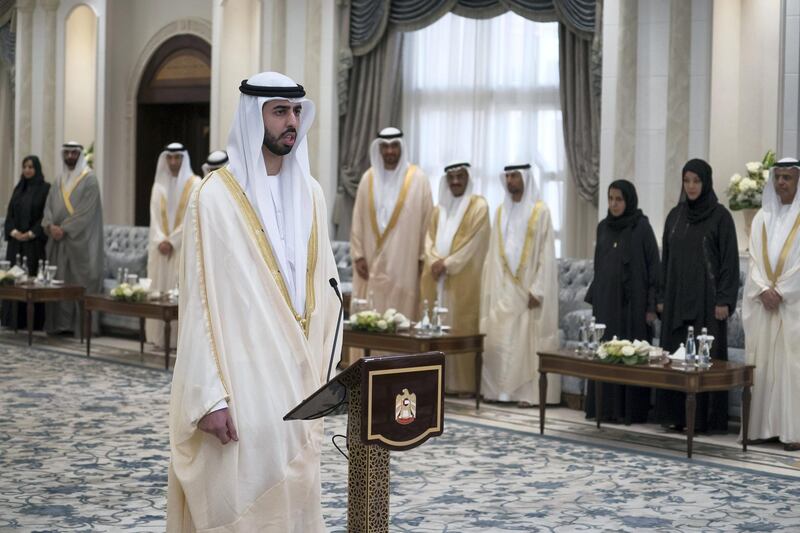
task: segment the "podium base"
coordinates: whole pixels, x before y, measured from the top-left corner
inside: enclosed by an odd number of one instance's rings
[[[378,446],[362,444],[360,437],[362,415],[361,394],[352,394],[349,396],[347,437],[349,462],[348,479],[348,533],[388,533],[389,513],[389,451]],[[350,390],[357,389],[360,384],[360,375],[355,373],[343,384]]]

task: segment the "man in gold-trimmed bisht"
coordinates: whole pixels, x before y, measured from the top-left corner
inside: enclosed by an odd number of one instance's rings
[[[506,192],[503,204],[497,209],[485,266],[483,270],[480,330],[486,334],[482,378],[482,393],[486,399],[500,401],[513,401],[525,406],[539,403],[537,350],[550,350],[558,348],[558,286],[553,231],[549,209],[539,197],[537,184],[530,164],[506,166],[500,178]],[[547,404],[560,402],[560,378],[556,375],[548,375]]]
[[[57,266],[56,278],[68,283],[85,287],[87,295],[101,293],[103,288],[104,254],[103,219],[100,189],[96,175],[84,158],[83,146],[76,142],[67,142],[62,146],[63,170],[50,190],[45,204],[42,226],[49,237],[46,248],[47,258],[50,265]],[[76,337],[80,334],[80,323],[81,319],[79,303],[71,301],[47,303],[46,309],[45,330],[49,333],[72,331]],[[97,320],[94,324],[95,331],[99,332]]]
[[[473,193],[474,183],[468,162],[458,162],[446,166],[439,187],[438,206],[433,209],[425,242],[425,258],[421,282],[421,297],[433,305],[435,301],[448,309],[447,321],[455,334],[479,334],[481,276],[491,234],[488,205],[484,197]],[[449,359],[445,379],[447,393],[472,393],[475,388],[475,374],[474,359],[466,355]]]
[[[200,178],[193,173],[188,152],[182,143],[174,142],[167,145],[159,156],[150,201],[150,219],[147,273],[151,281],[151,290],[163,292],[176,288],[178,281],[178,270],[183,237],[183,225],[188,202],[193,191],[200,184]],[[148,320],[146,326],[147,339],[161,347],[164,343],[164,323],[159,320]],[[172,342],[177,342],[174,335]]]
[[[184,228],[178,351],[173,377],[169,417],[171,460],[169,468],[167,530],[171,532],[209,531],[232,532],[311,533],[325,531],[320,500],[320,449],[323,437],[322,420],[284,422],[281,417],[322,385],[336,332],[339,303],[328,281],[338,278],[328,233],[328,215],[322,190],[309,173],[306,137],[316,110],[301,86],[282,74],[267,71],[242,81],[239,105],[228,140],[229,164],[207,176],[192,196]]]
[[[354,205],[350,244],[354,270],[352,295],[354,299],[371,299],[375,309],[381,313],[392,307],[412,319],[420,316],[419,295],[419,280],[421,264],[424,257],[424,245],[432,203],[430,187],[427,178],[419,167],[408,162],[402,131],[396,128],[384,128],[370,146],[371,167],[364,174],[359,184]]]
[[[741,437],[754,441],[759,441],[777,438],[788,452],[800,450],[800,349],[797,338],[800,316],[800,197],[797,193],[800,174],[800,163],[795,159],[786,158],[776,163],[764,188],[762,207],[754,217],[749,246],[750,264],[743,295],[742,312],[747,363],[756,365],[748,434]]]

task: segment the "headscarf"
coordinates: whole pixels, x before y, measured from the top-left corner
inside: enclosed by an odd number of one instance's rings
[[[467,209],[473,189],[473,181],[470,169],[470,163],[460,162],[446,166],[439,185],[439,209],[436,242],[436,250],[440,256],[445,257],[449,255],[453,239]],[[447,179],[447,173],[461,169],[466,170],[468,177],[464,193],[459,197],[455,197],[451,191]]]
[[[204,177],[206,176],[212,171],[222,167],[228,163],[228,154],[223,150],[216,150],[209,154],[206,161],[201,168]]]
[[[409,164],[403,139],[403,134],[400,129],[393,127],[387,127],[380,131],[377,138],[373,141],[370,147],[370,161],[373,172],[373,199],[376,210],[377,220],[379,229],[382,233],[388,224],[395,207]],[[380,151],[380,145],[399,142],[401,151],[398,163],[394,170],[386,170]]]
[[[315,116],[314,102],[306,98],[304,88],[285,75],[275,72],[263,72],[243,81],[240,87],[241,96],[228,139],[227,151],[229,159],[228,167],[252,201],[264,228],[288,290],[295,311],[302,314],[305,309],[307,250],[312,222],[313,198],[306,137]],[[286,100],[292,104],[300,103],[302,107],[295,143],[290,152],[284,156],[280,173],[280,198],[275,198],[267,182],[268,177],[262,149],[265,130],[262,112],[263,106],[271,100]],[[282,206],[284,235],[280,234],[275,205],[278,201]],[[317,221],[322,224],[328,221]]]
[[[509,266],[514,271],[520,261],[526,235],[528,222],[536,203],[541,198],[537,184],[539,169],[535,165],[523,164],[521,165],[507,165],[499,176],[501,184],[505,192],[505,196],[502,207],[501,234],[503,238],[505,255]],[[508,191],[506,181],[506,173],[518,171],[522,174],[524,188],[520,202],[514,202],[512,196]]]
[[[762,210],[768,238],[768,253],[770,264],[774,267],[778,261],[784,244],[790,233],[800,211],[800,194],[796,194],[791,204],[785,207],[774,188],[774,168],[800,168],[800,162],[792,158],[784,158],[777,162],[775,166],[770,170],[770,175],[764,187],[762,202]],[[761,228],[754,228],[754,231],[761,231]],[[760,253],[760,249],[755,252]]]
[[[712,168],[708,163],[701,159],[691,159],[684,166],[681,173],[681,181],[688,170],[693,172],[700,177],[702,184],[702,191],[696,200],[689,200],[682,184],[681,191],[680,201],[687,203],[687,218],[689,222],[693,224],[706,219],[710,216],[719,204],[718,199],[713,189]]]
[[[608,226],[615,230],[620,230],[625,228],[634,226],[639,219],[643,216],[641,209],[638,209],[638,196],[634,184],[623,179],[613,181],[609,186],[607,190],[615,189],[620,191],[625,201],[625,210],[620,216],[613,216],[609,210],[605,219]]]
[[[21,174],[20,179],[17,183],[12,194],[12,198],[17,196],[26,191],[29,186],[38,185],[45,182],[45,178],[42,171],[41,163],[37,155],[28,155],[23,160],[23,166],[26,161],[31,161],[34,168],[34,174],[30,179]]]
[[[182,143],[174,142],[167,145],[158,157],[154,181],[158,186],[162,187],[167,199],[167,210],[170,227],[174,227],[176,213],[178,208],[178,204],[185,185],[194,175],[191,166],[190,155]],[[173,176],[168,164],[167,159],[167,154],[178,154],[182,155],[182,162],[177,177]]]
[[[74,141],[70,141],[62,144],[62,151],[73,150],[79,150],[80,154],[78,159],[73,169],[71,170],[67,167],[66,163],[63,163],[63,156],[62,159],[62,173],[60,178],[61,182],[66,189],[70,189],[72,186],[75,179],[83,173],[84,169],[88,166],[86,162],[83,147],[80,143]]]

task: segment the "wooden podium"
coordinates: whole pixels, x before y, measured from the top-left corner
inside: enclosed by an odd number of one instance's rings
[[[409,450],[442,433],[444,404],[444,356],[440,351],[420,354],[371,356],[360,359],[327,383],[285,416],[284,420],[307,420],[348,413],[347,446],[349,459],[348,478],[348,533],[388,532],[389,516],[389,451]]]

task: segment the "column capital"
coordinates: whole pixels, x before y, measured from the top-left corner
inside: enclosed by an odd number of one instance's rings
[[[39,4],[42,6],[45,11],[56,11],[60,4],[60,0],[39,0]]]
[[[32,12],[35,7],[36,0],[17,0],[16,4],[16,8],[18,12],[28,14]]]

